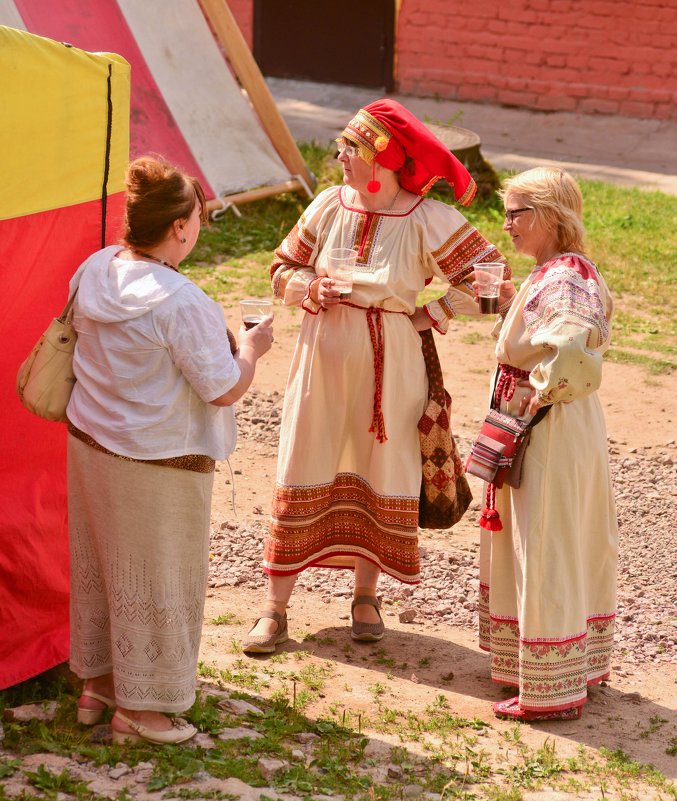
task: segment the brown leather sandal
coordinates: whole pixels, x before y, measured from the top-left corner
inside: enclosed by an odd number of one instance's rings
[[[274,653],[277,645],[288,641],[288,626],[286,613],[283,615],[271,610],[266,610],[254,623],[243,643],[243,652],[249,654],[261,654]],[[271,619],[277,622],[277,629],[272,633],[268,635],[252,635],[251,632],[262,618]]]
[[[383,638],[385,631],[385,626],[380,614],[380,606],[378,601],[375,597],[369,596],[359,596],[353,599],[351,606],[351,616],[356,605],[367,604],[373,606],[377,611],[379,618],[379,623],[369,623],[357,621],[352,618],[351,636],[353,640],[365,642],[373,642],[378,641]]]

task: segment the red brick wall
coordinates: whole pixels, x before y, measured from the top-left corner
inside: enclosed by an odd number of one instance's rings
[[[435,95],[452,99],[491,102],[547,110],[608,113],[660,119],[677,117],[677,8],[672,0],[459,0],[402,0],[397,31],[397,79],[400,92],[421,95]]]
[[[488,102],[546,110],[564,110],[588,113],[603,113],[659,119],[677,118],[677,8],[674,0],[401,0],[396,39],[396,81],[399,92],[418,95],[436,95],[451,99]],[[253,35],[253,0],[227,0],[250,48]]]

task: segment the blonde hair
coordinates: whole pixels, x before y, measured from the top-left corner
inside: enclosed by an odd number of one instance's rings
[[[504,202],[508,193],[515,193],[523,196],[547,229],[553,232],[559,249],[563,252],[570,251],[583,253],[585,231],[582,221],[583,200],[579,186],[573,178],[562,169],[542,166],[534,168],[504,180],[504,187],[498,193]]]

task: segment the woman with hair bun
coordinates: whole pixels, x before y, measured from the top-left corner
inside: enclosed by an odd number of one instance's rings
[[[199,182],[159,159],[143,157],[131,163],[128,170],[125,227],[122,242],[94,253],[80,266],[70,285],[75,290],[74,323],[78,336],[74,359],[75,384],[68,408],[68,482],[71,559],[71,669],[85,681],[78,705],[78,721],[89,726],[99,722],[106,707],[115,708],[112,724],[114,742],[182,743],[197,732],[191,724],[172,715],[187,710],[194,703],[196,669],[207,582],[210,511],[215,461],[227,458],[235,447],[236,427],[232,405],[246,392],[253,378],[257,360],[272,347],[272,317],[249,330],[239,329],[239,347],[232,346],[221,308],[177,269],[193,248],[206,215],[204,194]]]
[[[596,390],[601,384],[603,355],[609,346],[613,301],[600,271],[584,253],[581,194],[577,183],[563,170],[541,166],[508,179],[501,194],[505,207],[505,228],[518,251],[534,258],[537,264],[516,295],[511,281],[503,282],[496,354],[499,361],[494,396],[502,411],[529,421],[541,407],[550,406],[548,413],[531,430],[518,489],[505,485],[494,493],[490,484],[482,519],[480,575],[480,646],[491,653],[491,679],[518,688],[519,695],[492,705],[497,716],[525,721],[577,719],[586,701],[588,686],[608,678],[614,634],[617,558],[617,523],[609,470],[605,421]]]

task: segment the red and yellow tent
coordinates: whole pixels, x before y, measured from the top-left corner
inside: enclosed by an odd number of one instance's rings
[[[65,306],[69,279],[86,255],[118,239],[124,198],[123,183],[129,148],[130,68],[121,56],[87,51],[0,25],[0,284],[2,288],[0,395],[0,690],[67,660],[69,647],[69,579],[66,500],[66,430],[64,424],[42,421],[21,407],[14,388],[17,369],[49,322]]]

